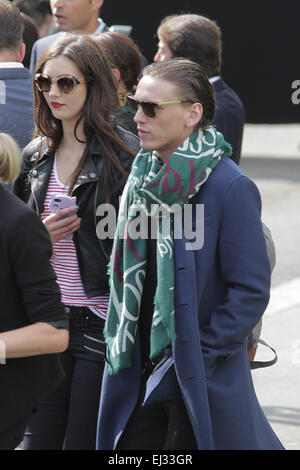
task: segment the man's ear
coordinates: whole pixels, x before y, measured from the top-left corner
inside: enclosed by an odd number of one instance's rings
[[[19,48],[17,61],[21,63],[22,63],[25,56],[26,51],[26,47],[25,43],[22,43]]]
[[[102,6],[104,2],[104,0],[92,0],[92,2],[93,6],[97,8],[98,9],[100,9]]]
[[[189,111],[187,116],[185,120],[185,125],[188,127],[194,127],[201,121],[203,114],[203,106],[199,103],[194,103],[189,107]]]
[[[119,69],[115,68],[112,68],[112,73],[114,76],[118,84],[120,82],[121,76]]]

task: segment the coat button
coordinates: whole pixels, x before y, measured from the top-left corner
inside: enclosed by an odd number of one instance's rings
[[[36,169],[32,171],[32,175],[35,176],[37,176],[38,172]]]
[[[94,177],[95,179],[97,175],[96,174],[92,172],[92,173],[89,174],[90,178],[94,179]]]

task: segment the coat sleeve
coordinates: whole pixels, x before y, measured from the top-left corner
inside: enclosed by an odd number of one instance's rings
[[[269,298],[271,273],[261,219],[261,202],[260,195],[256,186],[247,176],[241,176],[235,179],[226,193],[223,206],[218,245],[219,259],[219,268],[226,287],[226,293],[223,303],[216,306],[211,315],[210,321],[201,331],[204,359],[207,367],[212,367],[220,360],[229,359],[247,343],[247,335],[260,320],[268,304]]]

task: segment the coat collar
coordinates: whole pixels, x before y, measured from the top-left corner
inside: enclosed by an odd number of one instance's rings
[[[74,189],[84,183],[90,181],[94,181],[99,179],[101,169],[102,165],[102,157],[101,144],[96,136],[93,136],[89,146],[88,156],[82,169],[79,175]],[[32,170],[33,172],[36,170],[35,174],[39,173],[39,168],[45,167],[45,166],[52,169],[53,164],[55,155],[55,152],[49,149],[49,142],[46,138],[42,138],[39,148],[32,154],[31,159],[32,164],[34,164],[40,153],[40,156],[37,165],[34,165]],[[96,164],[98,160],[99,164]]]
[[[31,182],[32,193],[39,211],[41,213],[43,209],[43,203],[46,193],[50,177],[54,162],[55,152],[49,150],[49,146],[46,138],[43,138],[39,146],[36,151],[34,151],[31,157],[32,168],[29,173],[29,178]],[[91,182],[97,182],[100,178],[102,166],[102,157],[101,146],[97,139],[94,136],[89,146],[89,150],[87,158],[74,186],[73,192],[82,185]],[[38,163],[34,164],[39,154],[40,152],[40,157]],[[40,198],[36,198],[35,194],[40,194]]]
[[[220,77],[220,78],[212,83],[212,85],[215,91],[221,91],[225,88],[225,84],[224,80]]]

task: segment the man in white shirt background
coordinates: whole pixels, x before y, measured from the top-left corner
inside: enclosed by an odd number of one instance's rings
[[[39,39],[34,44],[31,55],[30,69],[33,74],[36,66],[36,65],[40,57],[50,44],[66,32],[70,32],[82,34],[92,34],[110,30],[99,16],[100,9],[105,1],[103,0],[50,0],[50,5],[56,30],[56,33]]]

